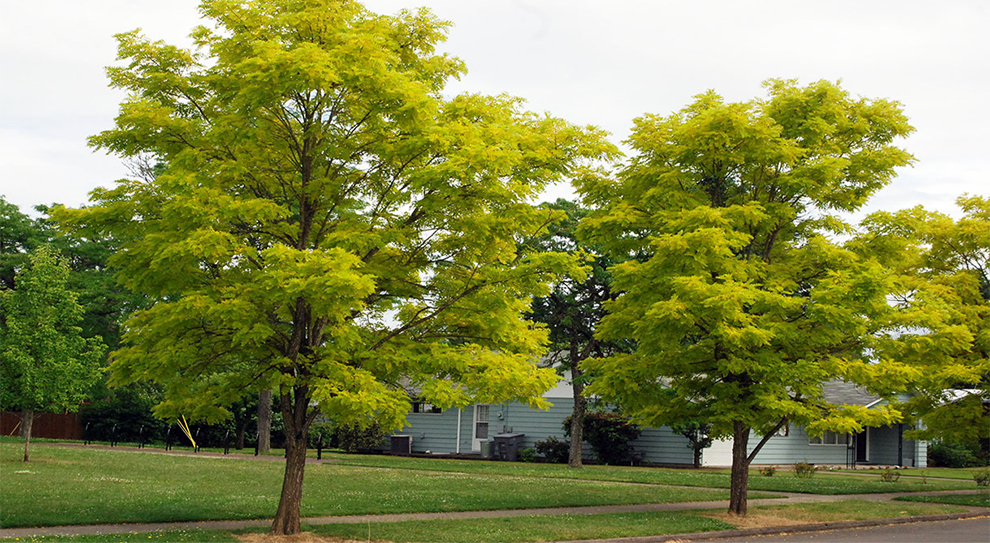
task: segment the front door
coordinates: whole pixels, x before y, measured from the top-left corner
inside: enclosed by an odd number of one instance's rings
[[[868,462],[869,456],[869,428],[865,428],[863,432],[855,435],[856,461],[858,463]]]
[[[482,443],[488,441],[489,429],[489,420],[490,406],[483,404],[477,404],[474,409],[472,444],[472,451],[476,452],[480,452]]]

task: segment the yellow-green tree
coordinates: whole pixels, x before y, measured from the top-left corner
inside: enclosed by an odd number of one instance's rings
[[[877,347],[877,355],[902,366],[902,370],[911,376],[911,396],[902,408],[922,421],[912,435],[919,438],[938,438],[971,443],[990,439],[990,415],[986,403],[990,395],[990,198],[966,194],[956,200],[964,215],[957,220],[944,214],[928,211],[921,207],[895,212],[878,212],[867,217],[857,241],[859,251],[881,258],[900,277],[890,295],[896,307],[888,332]],[[872,364],[860,368],[863,378],[881,384],[888,374]]]
[[[540,396],[556,379],[533,364],[547,339],[545,331],[522,318],[532,296],[547,293],[546,285],[562,274],[580,272],[572,256],[519,250],[518,242],[536,235],[558,216],[528,203],[547,184],[564,178],[582,161],[610,148],[597,131],[521,110],[518,99],[475,95],[444,97],[444,84],[464,71],[460,60],[433,51],[447,29],[426,10],[382,17],[349,0],[205,0],[199,9],[212,26],[194,30],[194,51],[147,40],[135,32],[118,35],[121,66],[108,69],[112,84],[129,92],[113,128],[92,138],[92,145],[125,156],[147,155],[161,166],[155,179],[121,180],[114,189],[94,191],[92,208],[62,211],[61,219],[86,231],[115,233],[123,247],[112,259],[125,286],[160,301],[127,321],[126,347],[115,352],[112,370],[115,384],[149,379],[164,384],[167,399],[156,408],[158,416],[215,420],[228,415],[225,405],[269,387],[280,397],[287,452],[285,476],[272,534],[297,533],[308,430],[320,411],[340,423],[377,423],[384,428],[400,427],[409,408],[408,387],[437,406],[516,400],[543,406]]]
[[[629,142],[635,154],[615,180],[603,176],[582,178],[578,191],[599,210],[581,224],[582,234],[626,261],[611,268],[618,296],[598,330],[602,339],[633,338],[637,352],[585,362],[584,367],[596,375],[587,392],[618,403],[636,422],[651,426],[669,425],[688,419],[709,421],[712,437],[734,440],[730,513],[746,514],[749,464],[769,438],[787,422],[807,425],[809,433],[861,431],[864,424],[881,425],[901,416],[895,408],[865,409],[826,403],[821,387],[830,379],[849,377],[855,362],[868,356],[877,328],[887,322],[890,274],[880,265],[831,239],[849,228],[832,213],[855,210],[894,176],[894,168],[910,163],[911,155],[892,145],[895,139],[912,131],[897,102],[854,98],[836,84],[822,81],[802,88],[792,81],[768,81],[768,98],[729,104],[712,91],[698,96],[691,105],[667,117],[648,115],[638,119]],[[751,431],[759,437],[754,447],[749,444]]]

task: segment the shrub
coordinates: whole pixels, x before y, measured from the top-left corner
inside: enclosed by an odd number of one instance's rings
[[[933,467],[964,468],[969,467],[976,467],[981,465],[978,455],[980,451],[979,445],[973,445],[949,441],[940,440],[930,443],[928,450],[928,466]]]
[[[355,424],[351,425],[339,425],[334,428],[331,442],[331,446],[338,448],[346,452],[355,452],[368,451],[386,447],[387,443],[386,436],[384,432],[377,423],[372,423],[365,426]]]
[[[569,459],[570,442],[565,440],[559,440],[554,436],[550,436],[545,440],[535,442],[535,448],[537,453],[544,458],[547,463],[567,463]]]
[[[975,483],[979,486],[990,486],[990,468],[985,468],[980,470],[975,471],[973,475]]]
[[[600,463],[613,465],[625,463],[631,460],[633,449],[628,443],[637,438],[643,432],[639,426],[630,423],[627,417],[616,413],[591,412],[584,415],[583,434],[584,440],[588,442]],[[564,420],[563,426],[565,433],[569,438],[571,416]]]
[[[772,476],[775,474],[776,470],[775,466],[770,465],[772,466],[766,466],[760,469],[760,474],[764,476]]]
[[[898,470],[887,467],[884,472],[880,476],[880,480],[883,482],[895,482],[899,479],[901,475]]]
[[[524,462],[531,463],[537,461],[537,456],[536,449],[530,447],[526,447],[519,450],[519,461]]]
[[[813,477],[817,470],[817,467],[813,464],[806,462],[798,462],[793,465],[794,471],[795,476],[801,478],[809,478]]]

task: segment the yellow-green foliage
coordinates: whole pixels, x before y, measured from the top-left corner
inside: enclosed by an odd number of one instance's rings
[[[726,103],[712,91],[698,96],[694,103],[667,118],[650,114],[638,119],[630,142],[636,154],[615,181],[596,177],[583,178],[578,189],[601,210],[581,225],[582,233],[617,254],[637,256],[612,268],[616,289],[625,293],[614,302],[599,331],[604,338],[630,337],[638,342],[638,352],[587,363],[597,376],[589,392],[620,402],[636,421],[651,425],[669,424],[697,409],[713,423],[713,437],[733,436],[736,422],[763,434],[783,420],[811,425],[809,430],[861,431],[864,424],[877,425],[895,421],[901,414],[894,408],[868,410],[826,403],[821,388],[828,379],[850,377],[851,362],[865,359],[872,334],[890,309],[886,301],[892,277],[880,264],[833,241],[829,235],[850,229],[829,211],[853,211],[894,176],[894,167],[910,163],[911,156],[890,143],[912,131],[896,102],[855,98],[837,85],[822,81],[802,88],[793,81],[768,81],[769,98],[743,103]]]
[[[877,354],[898,365],[910,379],[915,394],[904,404],[904,410],[921,417],[923,425],[910,436],[973,443],[990,437],[990,420],[984,404],[990,392],[986,375],[990,374],[990,198],[966,195],[956,200],[964,215],[959,220],[918,207],[893,213],[874,213],[864,221],[864,231],[854,242],[859,250],[884,259],[889,267],[899,273],[893,294],[897,302],[897,311],[891,321],[892,333],[878,341]],[[874,382],[891,384],[889,377],[873,365],[857,369]]]
[[[587,392],[618,403],[637,422],[654,427],[694,417],[712,422],[711,436],[746,441],[751,430],[768,437],[787,422],[809,425],[811,435],[827,430],[847,432],[899,420],[902,414],[893,406],[869,410],[829,403],[823,396],[823,384],[832,379],[853,379],[855,362],[869,360],[874,336],[888,320],[892,309],[886,301],[895,277],[870,255],[860,254],[834,240],[852,229],[832,212],[853,212],[894,177],[894,168],[909,164],[913,157],[892,143],[913,131],[897,102],[855,98],[837,84],[822,81],[803,87],[792,81],[767,81],[768,98],[729,104],[712,91],[698,96],[692,104],[670,116],[646,115],[636,120],[631,138],[632,157],[615,179],[593,174],[577,180],[586,203],[600,208],[579,227],[584,237],[628,261],[611,268],[617,297],[597,332],[606,340],[629,338],[636,341],[637,352],[585,362],[584,367],[596,376]],[[763,443],[747,454],[735,455],[734,470],[746,465]]]
[[[166,400],[155,411],[159,416],[214,420],[227,416],[226,405],[268,387],[280,394],[287,439],[295,443],[320,411],[340,423],[378,422],[385,430],[400,427],[409,408],[407,387],[437,406],[517,400],[543,407],[540,395],[556,382],[555,374],[534,365],[547,337],[544,330],[521,317],[531,296],[547,293],[547,285],[564,274],[581,274],[578,259],[562,253],[526,253],[518,244],[560,217],[532,207],[527,200],[584,164],[616,152],[599,131],[522,110],[518,99],[467,94],[446,99],[443,85],[465,71],[460,60],[433,52],[448,27],[426,10],[379,17],[351,0],[204,0],[200,10],[209,23],[193,31],[194,49],[186,50],[146,39],[136,31],[117,35],[120,64],[108,70],[113,86],[128,92],[114,127],[91,138],[93,147],[154,163],[154,177],[120,180],[114,188],[93,191],[91,207],[57,213],[63,224],[85,231],[113,233],[122,245],[112,260],[124,285],[157,301],[127,321],[126,346],[114,353],[113,383],[153,380],[165,387]]]

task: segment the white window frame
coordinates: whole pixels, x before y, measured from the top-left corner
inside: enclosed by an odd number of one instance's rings
[[[822,435],[815,437],[809,437],[809,445],[814,446],[839,446],[848,447],[850,440],[850,434],[846,433],[841,434],[826,430]],[[840,442],[840,436],[842,436]]]
[[[424,415],[442,415],[442,409],[436,408],[430,403],[420,400],[414,400],[411,404],[411,414]],[[435,411],[432,409],[438,409]]]

